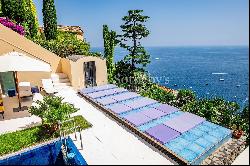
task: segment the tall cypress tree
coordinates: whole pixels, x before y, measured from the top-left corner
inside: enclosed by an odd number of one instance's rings
[[[47,40],[56,39],[57,35],[57,20],[56,11],[55,7],[54,0],[43,0],[43,10],[42,8],[43,16],[44,32],[44,33]]]
[[[34,5],[32,0],[26,0],[27,2],[27,15],[29,19],[27,19],[28,26],[29,32],[29,36],[32,38],[36,37],[38,33],[38,25],[36,17],[36,13],[33,12],[34,8]]]
[[[106,58],[106,62],[108,75],[108,80],[111,84],[113,81],[113,73],[115,69],[114,60],[114,49],[117,43],[116,38],[116,32],[114,31],[109,31],[107,25],[103,25],[103,31],[104,47],[104,57]]]

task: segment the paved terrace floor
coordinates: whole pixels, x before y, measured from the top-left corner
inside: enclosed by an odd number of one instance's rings
[[[149,146],[127,130],[122,127],[113,120],[107,117],[107,116],[87,102],[82,98],[78,96],[76,92],[71,90],[67,90],[69,91],[64,91],[57,94],[59,96],[64,97],[64,101],[74,104],[77,108],[81,109],[74,115],[83,115],[93,126],[92,128],[82,131],[83,141],[83,150],[80,151],[86,160],[88,164],[120,164],[145,164],[174,165],[169,160],[156,151],[152,150],[155,148],[150,148]],[[40,118],[33,116],[25,117],[1,121],[0,122],[0,134],[26,128],[41,122]],[[249,165],[249,148],[248,148],[237,157],[233,164],[234,165],[242,164],[243,165]],[[75,141],[75,143],[80,150],[80,141]],[[71,135],[72,139],[75,140],[74,135]]]
[[[57,96],[64,97],[64,101],[74,104],[77,108],[81,109],[74,115],[82,115],[94,126],[86,130],[82,131],[83,141],[83,150],[80,151],[84,157],[88,164],[120,164],[118,165],[127,164],[143,164],[174,165],[169,160],[156,151],[155,151],[130,132],[122,127],[114,121],[108,118],[105,114],[98,110],[82,98],[78,96],[76,92],[72,90],[69,90],[58,93]],[[34,116],[30,116],[32,117],[27,117],[8,120],[0,121],[0,134],[5,132],[9,132],[23,129],[29,126],[40,122],[40,119]],[[75,144],[80,148],[80,142],[75,140]],[[74,141],[74,137],[72,134],[72,138]]]

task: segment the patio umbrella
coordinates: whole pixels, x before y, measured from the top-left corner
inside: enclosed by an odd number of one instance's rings
[[[51,72],[51,70],[50,65],[42,61],[38,60],[34,58],[29,57],[22,53],[16,52],[10,52],[1,56],[0,57],[0,72],[14,72],[15,84],[17,89],[16,89],[18,93],[19,107],[20,109],[21,107],[21,103],[19,94],[18,81],[17,72]]]

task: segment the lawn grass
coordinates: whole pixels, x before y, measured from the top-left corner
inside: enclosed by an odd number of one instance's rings
[[[44,134],[44,130],[42,126],[41,125],[39,126],[33,127],[22,130],[17,131],[0,135],[0,156],[10,153],[12,153],[36,144],[39,143],[53,139],[59,137],[59,136],[58,132],[52,135],[48,135]],[[75,121],[77,126],[80,126],[80,129],[83,130],[92,126],[91,125],[90,123],[86,121],[86,119],[81,116],[76,116],[74,117],[73,117]],[[62,126],[73,127],[73,124],[71,120],[70,122],[67,122]]]

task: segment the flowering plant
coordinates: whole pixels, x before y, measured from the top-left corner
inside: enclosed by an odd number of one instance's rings
[[[23,36],[25,35],[25,29],[23,28],[24,27],[13,22],[9,19],[8,18],[0,17],[0,23],[16,32]]]

